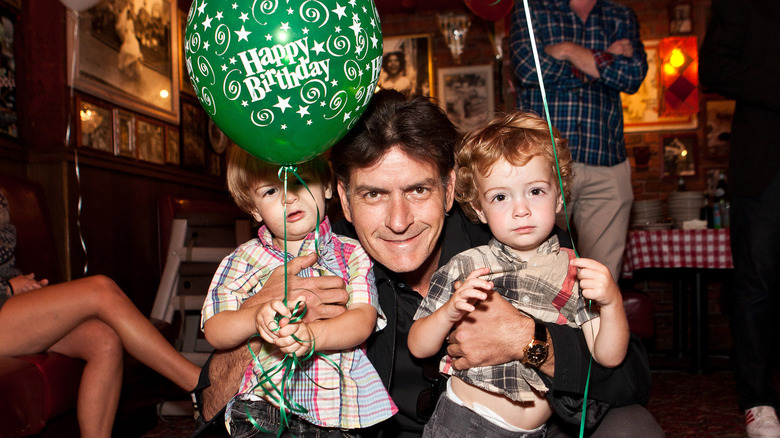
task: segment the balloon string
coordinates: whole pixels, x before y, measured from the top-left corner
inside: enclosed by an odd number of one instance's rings
[[[550,112],[548,106],[539,56],[536,43],[528,0],[523,0],[524,9],[532,51],[534,56],[534,60],[546,119],[552,143],[555,160],[560,192],[563,203],[564,214],[566,221],[567,231],[571,240],[572,246],[576,257],[579,258],[578,254],[572,233],[568,215],[566,199],[564,192],[559,160],[553,130]],[[584,433],[588,392],[590,381],[593,358],[591,354],[586,380],[586,384],[583,399],[581,424],[580,425],[580,438],[584,438]],[[592,302],[589,299],[588,303],[589,309]]]
[[[80,169],[78,151],[78,144],[74,149],[74,166],[77,185],[77,195],[78,193],[76,224],[81,247],[85,258],[83,270],[83,275],[86,276],[88,272],[88,259],[86,243],[83,236],[81,222],[82,203]],[[66,149],[70,144],[74,102],[74,88],[76,68],[76,56],[72,53],[71,60],[71,68],[69,93],[70,99],[68,109],[68,114],[65,137],[65,143]],[[72,41],[75,43],[78,39],[80,21],[79,16],[79,11],[71,10],[75,17]]]

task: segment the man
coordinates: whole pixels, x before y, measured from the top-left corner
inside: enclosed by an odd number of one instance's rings
[[[640,39],[637,18],[631,10],[610,0],[529,0],[529,6],[552,123],[568,141],[575,162],[573,170],[575,175],[571,200],[567,200],[567,213],[572,216],[577,235],[577,248],[582,255],[604,263],[618,281],[633,197],[630,168],[623,135],[623,118],[620,92],[636,93],[647,72],[646,54]],[[545,112],[523,2],[516,2],[513,14],[510,48],[512,63],[521,89],[518,98],[518,107],[544,116]]]
[[[772,0],[717,0],[712,2],[712,20],[701,48],[700,59],[700,81],[710,90],[736,100],[731,137],[731,154],[729,160],[729,185],[731,209],[731,243],[735,269],[732,289],[733,299],[731,329],[734,342],[734,357],[739,407],[746,413],[746,430],[749,437],[780,437],[780,426],[775,409],[780,403],[772,377],[772,354],[778,338],[775,318],[778,312],[778,296],[780,257],[780,207],[780,143],[776,130],[780,120],[780,84],[776,75],[780,68],[780,58],[771,54],[780,50],[780,32],[776,24],[780,18],[780,4]]]
[[[454,183],[454,150],[459,139],[457,131],[444,113],[426,98],[419,97],[408,101],[399,92],[388,90],[376,94],[363,117],[343,141],[332,149],[331,158],[345,217],[354,227],[352,231],[375,262],[375,272],[381,307],[388,321],[387,327],[369,339],[368,354],[399,408],[398,414],[365,435],[376,433],[383,437],[419,437],[438,397],[442,382],[437,373],[438,356],[428,362],[415,359],[409,352],[406,338],[416,310],[436,269],[462,250],[487,243],[490,237],[486,228],[468,221],[458,207],[453,207]],[[456,359],[453,365],[459,369],[525,359],[523,349],[537,337],[547,337],[548,353],[537,366],[551,391],[552,403],[559,412],[569,411],[568,421],[557,417],[547,436],[577,436],[581,406],[581,395],[586,382],[589,354],[581,331],[548,323],[542,335],[535,333],[535,324],[497,294],[491,294],[451,336],[447,352]],[[591,379],[590,402],[586,414],[589,424],[601,421],[592,436],[623,436],[662,437],[663,432],[647,410],[635,403],[646,402],[649,391],[649,373],[641,349],[629,351],[629,357],[624,364],[610,371],[594,364]],[[293,280],[297,282],[289,288],[299,294],[302,280],[306,280],[307,298],[316,311],[324,307],[315,295],[330,296],[323,301],[336,303],[338,284],[317,285],[315,278]],[[335,232],[349,234],[351,227],[343,222],[334,226]],[[266,283],[263,296],[279,293]],[[293,272],[301,265],[302,259],[295,259],[289,271]],[[608,411],[609,405],[621,406]]]

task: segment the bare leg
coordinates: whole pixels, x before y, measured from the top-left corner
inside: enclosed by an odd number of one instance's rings
[[[0,310],[0,354],[9,355],[29,354],[46,350],[81,324],[91,319],[98,319],[110,327],[118,336],[128,353],[189,392],[196,386],[200,369],[180,355],[167,341],[112,280],[104,276],[94,276],[50,286],[11,297]]]
[[[81,324],[52,346],[49,350],[72,357],[82,359],[87,362],[80,382],[77,409],[77,415],[82,437],[110,437],[117,408],[122,384],[123,349],[120,339],[110,327],[94,318]]]

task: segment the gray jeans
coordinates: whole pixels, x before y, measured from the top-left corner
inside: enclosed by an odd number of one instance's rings
[[[454,402],[443,393],[431,418],[425,427],[422,438],[545,438],[545,427],[533,433],[523,433],[506,430],[484,418],[475,412]]]
[[[280,410],[267,402],[236,400],[232,407],[230,415],[230,430],[232,438],[248,438],[263,437],[274,438],[278,436],[285,437],[340,438],[356,438],[360,436],[347,430],[316,426],[294,415],[290,415],[288,419],[289,429],[285,430],[281,435],[277,435],[280,427]],[[256,428],[249,419],[248,414],[261,427],[266,431],[262,431]]]

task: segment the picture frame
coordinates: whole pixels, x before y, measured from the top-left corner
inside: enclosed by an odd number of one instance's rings
[[[165,128],[163,124],[150,118],[140,117],[136,117],[136,130],[135,137],[139,160],[163,165],[165,160],[164,135]]]
[[[724,174],[726,177],[726,181],[728,184],[728,168],[725,166],[707,166],[702,171],[705,177],[705,191],[708,197],[713,198],[715,190],[720,174]]]
[[[413,34],[387,37],[383,38],[383,54],[382,67],[377,85],[381,89],[394,89],[402,92],[408,96],[415,95],[422,95],[428,97],[434,96],[434,83],[432,53],[433,53],[431,34]]]
[[[114,128],[114,155],[129,158],[136,158],[135,137],[135,116],[133,113],[116,108],[113,109]]]
[[[717,159],[729,157],[731,131],[736,101],[727,99],[720,99],[716,100],[707,100],[705,104],[706,126],[705,132],[706,138],[705,154],[707,158]]]
[[[21,10],[22,0],[0,0],[0,3],[7,5],[17,10]]]
[[[668,178],[690,177],[696,175],[697,133],[679,133],[677,134],[662,136],[662,178]]]
[[[113,132],[112,109],[106,105],[80,96],[76,98],[77,110],[77,146],[80,148],[89,148],[108,153],[113,153],[113,140],[112,136]]]
[[[670,35],[685,35],[693,33],[692,8],[692,3],[688,2],[677,3],[670,6],[670,29],[669,31]]]
[[[178,128],[168,125],[165,130],[165,163],[169,164],[180,165],[180,136]]]
[[[642,132],[693,130],[698,128],[698,118],[696,114],[669,117],[661,115],[661,94],[659,40],[648,40],[643,42],[647,56],[648,68],[647,74],[638,91],[632,95],[621,93],[625,133]]]
[[[207,116],[204,110],[197,104],[193,104],[186,100],[182,100],[181,105],[182,114],[181,135],[181,163],[183,167],[200,171],[205,170],[206,166],[206,139]]]
[[[179,10],[179,24],[178,28],[179,36],[178,50],[179,68],[179,83],[181,92],[190,96],[196,97],[195,90],[189,77],[184,54],[186,42],[185,34],[186,28],[186,20],[187,14],[183,11]]]
[[[179,61],[174,48],[178,47],[176,0],[148,0],[138,9],[131,8],[132,4],[118,0],[104,0],[93,7],[78,13],[68,10],[67,42],[68,46],[68,77],[69,85],[83,92],[137,112],[178,125],[179,113]],[[122,11],[114,12],[122,7]]]
[[[2,10],[0,13],[0,24],[2,24],[2,39],[0,39],[0,79],[0,120],[0,134],[13,138],[18,138],[18,119],[16,95],[16,70],[14,29],[16,18],[16,14]],[[12,3],[18,10],[20,3]]]
[[[492,64],[471,66],[442,68],[438,69],[438,94],[439,104],[453,123],[463,131],[469,130],[479,126],[490,118],[495,109],[494,99],[493,68]]]

